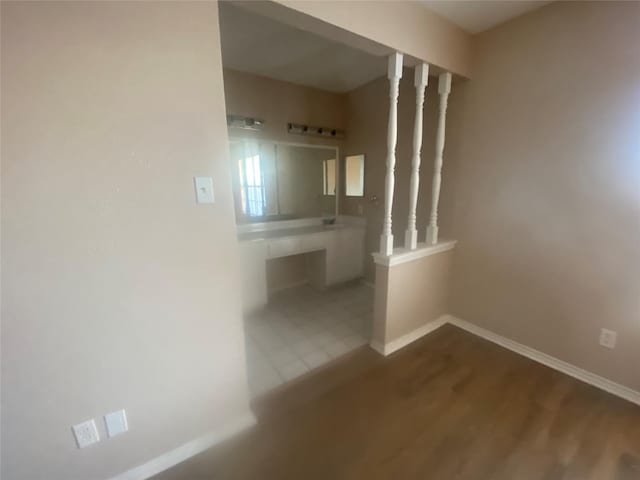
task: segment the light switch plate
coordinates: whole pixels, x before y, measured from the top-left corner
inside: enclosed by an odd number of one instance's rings
[[[110,438],[125,432],[128,431],[128,424],[125,410],[123,409],[118,411],[112,412],[104,416],[105,425],[108,437]]]
[[[214,197],[213,182],[211,177],[194,177],[194,182],[196,193],[196,197],[197,203],[202,204],[214,204]]]
[[[99,442],[100,439],[94,419],[91,419],[73,426],[72,430],[74,434],[78,448],[84,448],[95,443]]]

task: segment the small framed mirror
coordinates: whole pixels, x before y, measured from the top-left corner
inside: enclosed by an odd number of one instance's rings
[[[345,195],[351,197],[364,197],[364,167],[365,157],[363,153],[358,155],[353,155],[345,157]]]

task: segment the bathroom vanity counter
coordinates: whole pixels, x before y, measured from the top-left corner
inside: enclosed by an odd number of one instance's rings
[[[240,231],[238,235],[242,263],[243,299],[244,310],[250,312],[267,304],[267,287],[266,264],[268,260],[294,255],[308,254],[309,282],[317,288],[324,288],[363,276],[365,224],[360,221],[356,222],[325,225],[321,223],[302,224],[298,221],[293,225],[282,225],[283,228],[272,228],[250,231]]]
[[[247,241],[264,240],[289,237],[297,237],[302,235],[317,234],[317,233],[330,232],[344,228],[350,228],[350,225],[338,224],[333,224],[331,225],[316,225],[300,227],[258,231],[239,233],[238,238],[239,242]]]

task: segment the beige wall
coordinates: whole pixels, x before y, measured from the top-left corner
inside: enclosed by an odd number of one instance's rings
[[[387,0],[365,1],[352,0],[334,1],[312,0],[277,0],[273,2],[238,2],[244,7],[278,19],[278,20],[375,54],[386,55],[396,50],[441,68],[466,77],[471,77],[471,36],[460,28],[416,2]]]
[[[231,114],[254,117],[265,121],[264,128],[258,132],[230,129],[230,135],[286,142],[341,146],[341,141],[319,137],[288,134],[287,125],[290,122],[319,126],[333,127],[341,129],[346,128],[346,95],[334,93],[227,69],[224,69],[224,83],[227,112]]]
[[[216,4],[212,2],[2,2],[2,478],[7,480],[62,479],[103,479],[127,470],[246,413],[247,401],[234,218],[230,185]],[[77,451],[69,426],[93,416],[104,438],[100,443]],[[126,408],[131,431],[117,438],[105,439],[101,415],[120,408]],[[213,176],[216,198],[214,206],[194,204],[193,175]]]
[[[640,391],[640,302],[640,2],[557,2],[476,37],[473,80],[454,89],[445,157],[451,175],[443,181],[452,187],[443,202],[442,218],[452,218],[453,235],[459,240],[455,258],[452,313],[497,333]],[[618,347],[612,351],[597,345],[601,326],[618,331]]]
[[[449,284],[454,250],[448,250],[427,257],[389,267],[376,265],[376,295],[375,293],[373,340],[384,345],[412,332],[430,322],[449,313]]]
[[[360,206],[367,221],[365,275],[368,280],[373,281],[375,270],[370,253],[379,250],[379,238],[382,231],[384,208],[387,140],[389,82],[386,78],[380,78],[349,93],[347,107],[348,119],[345,155],[365,154],[365,182],[364,197],[340,197],[340,213],[357,216]],[[394,243],[396,247],[402,246],[407,225],[409,205],[409,191],[415,110],[415,88],[413,84],[413,69],[405,69],[401,80],[398,107],[398,139],[396,153],[395,189],[393,208],[393,225]],[[419,241],[423,242],[431,204],[431,188],[438,110],[437,77],[430,77],[425,99],[422,158],[417,215]],[[443,172],[443,192],[449,188],[446,168]],[[446,236],[448,232],[444,230],[440,236]],[[372,196],[377,197],[377,201],[372,201]]]
[[[327,139],[320,137],[290,134],[287,130],[287,124],[291,122],[317,126],[324,126],[345,129],[347,113],[346,94],[339,94],[231,70],[225,68],[224,73],[225,97],[227,113],[258,118],[265,121],[264,129],[257,131],[237,129],[229,129],[229,135],[233,138],[248,138],[300,144],[325,145],[338,148],[340,158],[344,157],[344,139]],[[330,212],[335,211],[335,197],[325,197],[320,205],[316,205],[321,211]],[[321,154],[327,150],[321,150],[317,153]]]

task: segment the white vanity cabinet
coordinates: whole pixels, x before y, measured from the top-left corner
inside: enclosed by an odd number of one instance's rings
[[[264,306],[268,302],[267,291],[266,261],[271,259],[304,253],[319,252],[308,264],[310,281],[315,287],[324,288],[361,277],[363,273],[365,229],[363,225],[347,225],[325,226],[319,225],[246,233],[239,235],[239,247],[241,259],[243,308],[245,312],[252,312]]]
[[[326,274],[327,284],[331,285],[343,282],[363,276],[364,246],[364,228],[353,227],[340,229],[335,231],[332,240],[331,251],[327,253],[328,257],[326,265]]]
[[[239,246],[241,273],[241,281],[243,312],[248,313],[254,311],[267,304],[268,299],[267,294],[266,268],[267,250],[267,243],[263,240],[257,240],[253,241],[243,241],[239,242]]]

